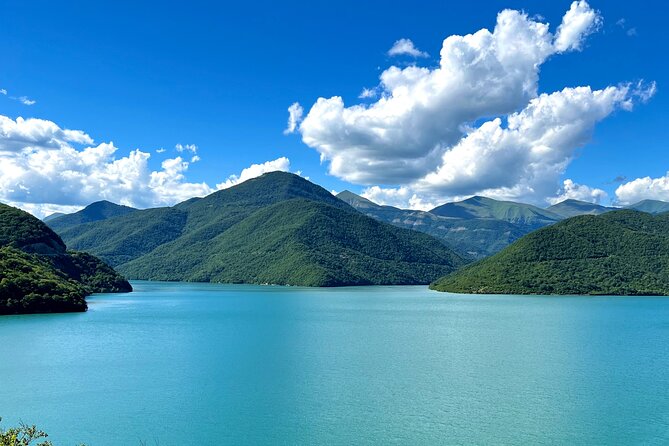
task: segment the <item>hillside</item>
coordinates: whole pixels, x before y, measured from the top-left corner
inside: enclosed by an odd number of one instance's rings
[[[457,252],[465,256],[475,258],[483,258],[499,251],[527,233],[528,229],[523,225],[516,225],[506,221],[489,218],[456,218],[439,216],[428,212],[413,210],[405,210],[390,206],[382,206],[348,191],[343,191],[336,196],[346,202],[364,214],[381,221],[400,227],[410,229],[431,235],[441,240]]]
[[[363,215],[324,189],[296,175],[283,172],[272,172],[202,198],[190,199],[171,208],[149,209],[69,228],[60,234],[71,246],[98,255],[129,277],[138,279],[287,284],[293,285],[328,286],[367,284],[408,284],[427,283],[463,264],[463,260],[446,246],[429,236],[388,225]]]
[[[564,218],[568,218],[580,215],[598,215],[615,210],[616,208],[607,207],[592,203],[572,199],[568,199],[547,208],[547,210],[559,215]]]
[[[55,219],[68,214],[66,214],[61,212],[55,212],[43,218],[42,221],[47,222],[54,219]]]
[[[479,196],[475,196],[463,201],[450,203],[439,206],[431,210],[430,213],[444,217],[464,219],[493,219],[500,220],[534,229],[551,224],[562,219],[562,217],[548,210],[542,209],[532,205],[507,201],[501,201]]]
[[[669,295],[669,214],[654,216],[633,210],[619,210],[596,216],[588,215],[575,217],[537,231],[522,238],[496,255],[466,267],[433,283],[431,288],[441,291],[463,293],[551,294]]]
[[[663,201],[655,200],[643,200],[639,202],[629,206],[626,208],[635,210],[652,214],[659,214],[669,212],[669,203]]]
[[[61,231],[74,226],[86,223],[104,220],[136,211],[134,208],[115,204],[108,201],[100,201],[90,204],[80,211],[70,214],[66,214],[58,216],[49,216],[43,220],[53,229],[57,231]]]
[[[26,212],[0,203],[0,314],[38,313],[49,312],[86,311],[85,296],[97,292],[123,292],[132,290],[130,284],[110,267],[90,254],[66,251],[66,247],[61,238],[41,221]]]

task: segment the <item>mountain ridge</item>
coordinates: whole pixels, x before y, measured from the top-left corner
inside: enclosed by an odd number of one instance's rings
[[[580,215],[538,230],[520,239],[500,252],[435,281],[430,287],[435,290],[459,293],[535,294],[550,294],[669,295],[669,213],[656,216],[633,210],[618,210],[596,215]]]
[[[318,286],[336,286],[356,284],[429,283],[445,271],[451,271],[464,263],[463,259],[436,239],[413,231],[408,231],[371,219],[323,188],[297,175],[284,172],[271,172],[201,198],[188,200],[172,207],[141,210],[104,220],[71,227],[60,233],[75,249],[90,252],[108,261],[129,277],[145,279],[266,283]],[[389,245],[395,246],[397,257],[384,257]],[[363,242],[362,233],[370,240],[377,240],[372,246]],[[314,240],[305,240],[302,234],[311,233]],[[279,221],[268,209],[283,216]],[[419,258],[411,258],[411,252],[420,253]],[[355,239],[358,244],[356,249],[350,245]]]

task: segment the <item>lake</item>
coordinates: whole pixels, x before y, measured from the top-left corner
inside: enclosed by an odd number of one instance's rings
[[[330,289],[236,285],[134,282],[135,293],[91,296],[87,313],[1,317],[0,322],[0,413],[5,428],[21,419],[45,429],[57,446],[85,443],[90,446],[120,445],[321,444],[661,444],[669,443],[669,299],[652,297],[561,297],[471,296],[436,293],[422,287],[357,287]]]

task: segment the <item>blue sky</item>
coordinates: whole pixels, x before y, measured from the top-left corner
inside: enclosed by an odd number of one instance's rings
[[[431,69],[439,65],[439,54],[444,38],[494,28],[498,12],[506,8],[525,11],[531,19],[549,23],[554,34],[571,2],[485,1],[473,5],[462,2],[306,2],[226,2],[218,5],[196,2],[168,2],[159,7],[119,1],[111,2],[5,2],[0,20],[0,90],[0,114],[10,119],[35,118],[51,121],[62,129],[82,130],[95,142],[68,143],[77,150],[112,141],[117,149],[111,158],[125,158],[134,148],[150,154],[148,171],[161,171],[161,161],[187,156],[176,151],[175,144],[195,144],[201,160],[176,173],[189,183],[207,183],[211,188],[249,166],[287,156],[291,168],[329,189],[361,191],[378,200],[409,207],[406,194],[424,196],[423,203],[461,198],[476,192],[497,190],[498,198],[510,196],[494,184],[454,187],[449,183],[427,190],[423,180],[333,170],[329,164],[338,155],[328,152],[322,164],[320,157],[333,136],[306,130],[286,135],[287,107],[298,101],[307,115],[318,97],[342,96],[345,106],[376,101],[357,98],[362,89],[377,86],[381,72],[394,64],[401,68],[414,64]],[[668,12],[660,2],[590,1],[602,21],[582,42],[581,49],[550,56],[540,66],[537,93],[553,93],[567,87],[590,86],[594,91],[626,82],[655,82],[658,88],[646,102],[635,99],[633,112],[617,107],[596,123],[586,143],[574,148],[567,167],[559,174],[559,186],[565,178],[608,194],[587,196],[606,203],[620,199],[614,191],[622,184],[647,176],[659,181],[629,187],[627,198],[647,197],[669,199],[669,190],[661,181],[669,169],[666,145],[669,136],[663,111],[667,110],[667,39],[663,24]],[[28,180],[28,173],[0,186],[0,199],[37,212],[83,205],[86,198],[106,198],[103,189],[72,199],[72,186]],[[430,57],[389,56],[387,51],[400,38],[407,38]],[[550,198],[539,192],[515,198],[536,202]],[[497,115],[492,112],[467,124],[475,127]],[[411,189],[404,194],[370,191],[373,186],[386,190]],[[41,187],[61,188],[46,198],[37,189]],[[37,102],[28,106],[20,100],[21,96]],[[301,140],[305,136],[314,138],[310,147]],[[33,189],[23,197],[16,190]]]

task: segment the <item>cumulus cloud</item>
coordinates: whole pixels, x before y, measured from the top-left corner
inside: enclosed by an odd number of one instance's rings
[[[7,90],[5,89],[0,89],[0,94],[3,95],[7,95]]]
[[[231,175],[223,182],[216,185],[216,189],[226,189],[240,183],[259,176],[265,173],[275,171],[283,171],[290,172],[290,162],[288,158],[284,157],[280,157],[280,158],[260,164],[254,164],[242,170],[239,175]]]
[[[287,124],[287,128],[284,130],[284,134],[290,134],[295,132],[299,124],[302,119],[304,111],[302,107],[297,101],[288,107],[289,116]]]
[[[563,186],[559,192],[559,195],[548,200],[552,204],[556,204],[568,199],[578,200],[598,204],[602,202],[608,198],[608,194],[604,190],[596,188],[592,188],[588,186],[575,183],[570,178],[563,181]]]
[[[372,186],[364,190],[360,195],[378,204],[403,208],[423,210],[429,210],[442,203],[427,202],[421,197],[412,191],[410,187],[405,186],[397,188],[384,188],[377,186]]]
[[[429,57],[429,54],[418,49],[411,40],[406,38],[403,38],[396,41],[387,53],[390,56],[396,56],[405,55],[410,56],[415,58],[422,57]]]
[[[391,66],[380,75],[379,100],[369,104],[345,105],[342,97],[318,98],[298,128],[304,142],[319,152],[322,161],[328,163],[329,173],[350,182],[370,186],[367,194],[384,194],[387,203],[430,203],[476,194],[543,203],[559,189],[560,178],[579,148],[589,141],[595,124],[618,109],[631,110],[635,103],[646,101],[655,94],[655,83],[623,84],[596,90],[586,87],[569,88],[549,94],[537,95],[540,66],[552,55],[581,50],[584,38],[599,27],[602,19],[585,1],[575,1],[565,15],[554,35],[548,25],[519,11],[505,10],[499,13],[494,31],[484,29],[464,36],[452,35],[443,40],[439,66],[432,68],[413,66],[402,68]],[[372,188],[378,184],[395,185],[389,188]]]
[[[648,177],[638,178],[620,185],[615,192],[618,202],[622,205],[629,205],[647,199],[651,199],[665,201],[669,201],[669,171],[665,176],[654,178]]]
[[[599,29],[603,21],[599,13],[591,8],[586,1],[582,0],[573,2],[570,8],[563,17],[562,22],[558,28],[554,43],[557,51],[562,52],[572,50],[580,50],[584,40],[588,35]]]
[[[180,156],[163,160],[159,169],[152,171],[148,162],[151,154],[137,149],[124,156],[118,156],[119,149],[111,142],[96,144],[90,136],[81,130],[64,129],[51,121],[40,119],[13,119],[0,115],[0,201],[23,208],[41,217],[57,211],[72,212],[92,202],[104,199],[118,203],[141,208],[171,205],[195,196],[204,196],[216,190],[204,182],[191,182],[186,179],[186,174],[191,164],[199,160],[194,145],[183,146],[181,151],[194,154],[189,162]],[[240,176],[233,176],[239,182],[270,170],[287,170],[289,162],[286,157],[274,161],[244,169]]]

